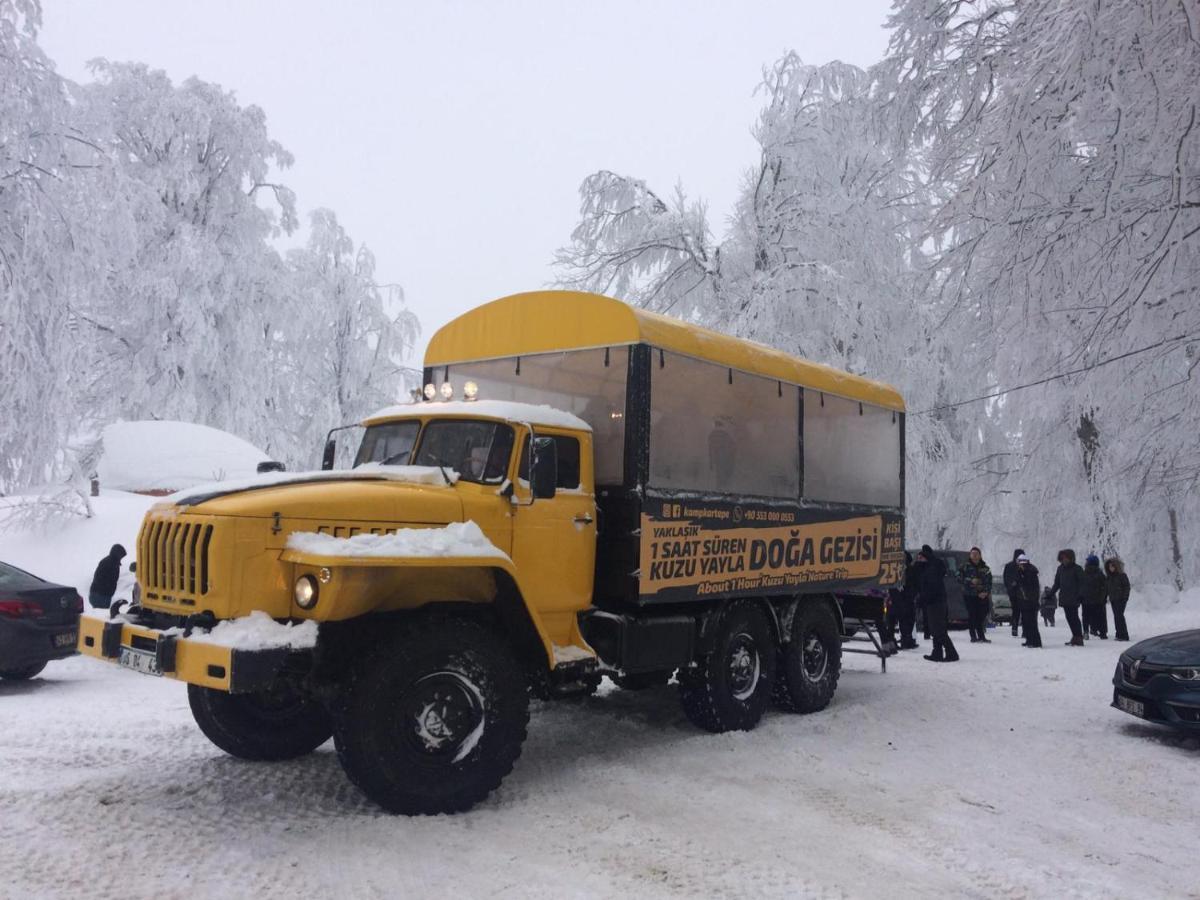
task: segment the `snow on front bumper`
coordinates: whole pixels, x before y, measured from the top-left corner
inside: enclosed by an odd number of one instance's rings
[[[306,623],[307,629],[276,624],[262,613],[261,621],[258,617],[221,623],[209,633],[198,629],[189,637],[176,628],[161,630],[134,623],[121,617],[108,620],[86,615],[80,618],[78,650],[83,654],[148,675],[165,677],[231,693],[249,693],[268,687],[292,654],[308,652],[315,643],[316,623]],[[272,626],[284,630],[264,639],[263,635]]]

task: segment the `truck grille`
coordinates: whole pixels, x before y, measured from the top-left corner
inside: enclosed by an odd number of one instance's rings
[[[209,576],[209,553],[213,532],[213,525],[173,518],[162,520],[151,519],[144,524],[139,538],[138,555],[139,579],[146,590],[174,594],[206,595],[211,587]]]

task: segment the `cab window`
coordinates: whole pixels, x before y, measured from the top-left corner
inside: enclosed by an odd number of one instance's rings
[[[377,463],[387,465],[406,465],[410,463],[411,454],[419,431],[420,421],[401,421],[369,426],[364,435],[354,462],[355,467],[367,463]]]
[[[482,483],[499,483],[505,478],[514,441],[514,432],[510,426],[498,423],[478,421],[433,420],[426,425],[413,464],[420,466],[439,466],[454,470],[463,481]]]
[[[580,448],[578,439],[571,437],[555,435],[537,435],[541,437],[550,437],[555,443],[557,454],[557,475],[556,488],[562,490],[571,490],[579,488],[581,483],[580,466]],[[529,451],[530,443],[527,439],[523,445],[518,474],[519,478],[528,481],[529,475]]]

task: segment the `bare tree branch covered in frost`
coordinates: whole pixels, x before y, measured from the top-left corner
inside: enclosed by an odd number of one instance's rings
[[[78,85],[60,78],[35,41],[41,10],[36,0],[0,0],[0,404],[7,414],[0,430],[0,495],[54,482],[82,484],[99,429],[117,418],[183,419],[230,430],[292,465],[314,463],[325,431],[399,398],[404,388],[399,366],[419,330],[399,291],[375,286],[373,256],[350,240],[329,210],[316,213],[308,247],[282,257],[272,242],[297,227],[296,198],[279,176],[293,158],[267,131],[265,112],[196,77],[176,86],[163,73],[138,64],[93,63],[94,82]]]

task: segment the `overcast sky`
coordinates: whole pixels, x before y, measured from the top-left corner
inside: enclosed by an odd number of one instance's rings
[[[577,215],[579,182],[600,167],[639,177],[662,193],[681,180],[690,193],[709,200],[712,223],[721,226],[735,199],[742,174],[757,157],[750,133],[761,99],[753,94],[763,67],[791,48],[811,64],[837,59],[866,66],[883,56],[889,0],[747,0],[739,2],[444,2],[404,3],[115,0],[44,0],[43,46],[65,76],[84,81],[89,58],[142,61],[180,81],[193,74],[235,91],[240,101],[265,109],[271,134],[296,156],[284,179],[296,192],[302,213],[321,206],[333,208],[352,237],[376,253],[379,281],[401,283],[424,328],[419,350],[442,323],[480,302],[547,283],[553,251],[566,242]]]

